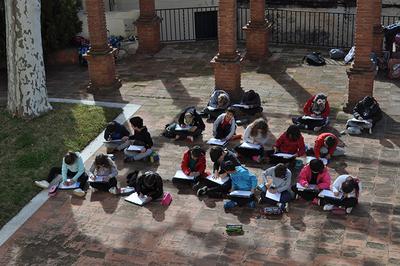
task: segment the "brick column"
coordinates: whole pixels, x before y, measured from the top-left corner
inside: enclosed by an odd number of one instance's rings
[[[383,30],[381,22],[382,8],[382,0],[375,0],[374,5],[375,3],[374,12],[374,21],[373,40],[374,38],[373,50],[378,56],[382,55],[383,40],[384,36]]]
[[[160,41],[160,25],[161,19],[156,15],[155,8],[155,4],[154,0],[139,0],[140,11],[140,15],[138,19],[135,23],[137,27],[137,31],[139,40],[139,46],[138,51],[139,53],[154,54],[158,52],[161,48]]]
[[[251,19],[243,29],[246,33],[246,50],[247,48],[246,57],[252,60],[259,60],[269,55],[268,42],[271,25],[265,18],[265,0],[250,0],[250,7]]]
[[[219,0],[218,25],[218,54],[210,61],[214,68],[215,80],[215,86],[219,89],[225,90],[230,96],[233,102],[240,101],[243,92],[241,88],[241,67],[240,65],[242,58],[237,50],[237,5],[236,0]]]
[[[374,16],[370,15],[374,13],[377,0],[371,0],[367,1],[363,0],[357,0],[355,42],[356,49],[355,54],[355,60],[352,67],[347,72],[349,78],[348,95],[348,101],[346,109],[350,110],[359,100],[368,95],[373,95],[374,75],[375,75],[370,59],[370,54],[372,51],[374,42],[373,37],[373,26],[375,22]]]
[[[105,13],[104,3],[103,0],[86,0],[89,34],[91,47],[86,56],[88,62],[88,66],[90,79],[90,89],[93,90],[104,88],[119,88],[121,84],[116,74],[115,62],[113,52],[116,50],[109,46],[107,39],[107,33]]]

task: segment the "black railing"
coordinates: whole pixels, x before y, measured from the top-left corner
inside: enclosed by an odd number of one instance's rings
[[[333,47],[351,47],[354,43],[355,21],[355,13],[319,12],[294,10],[280,9],[265,9],[266,16],[272,25],[270,38],[272,43],[283,44],[294,44],[310,46]],[[161,9],[157,10],[157,15],[162,18],[161,29],[161,40],[164,42],[172,42],[191,41],[198,40],[198,28],[217,27],[214,22],[211,23],[206,20],[198,20],[198,13],[214,11],[218,12],[218,6],[211,6],[209,7],[186,8],[172,9]],[[238,41],[244,41],[246,37],[242,27],[246,25],[250,18],[250,9],[239,7],[237,13],[237,35]],[[382,16],[382,25],[388,25],[400,20],[400,16]],[[206,26],[201,24],[206,22]]]

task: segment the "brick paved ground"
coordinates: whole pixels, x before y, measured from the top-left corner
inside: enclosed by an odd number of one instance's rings
[[[124,84],[120,90],[93,95],[85,92],[84,85],[87,80],[87,73],[84,68],[68,67],[48,70],[49,96],[54,97],[81,98],[143,104],[138,114],[143,116],[154,137],[155,148],[161,155],[160,165],[147,165],[146,169],[156,169],[165,179],[166,191],[172,192],[174,200],[171,206],[164,208],[158,203],[152,203],[145,207],[138,207],[127,203],[121,198],[105,193],[89,193],[84,200],[72,197],[67,193],[61,193],[48,201],[0,249],[0,265],[13,264],[55,265],[86,264],[98,265],[175,264],[218,265],[233,264],[262,265],[400,265],[400,208],[399,199],[400,91],[398,85],[384,79],[377,81],[375,93],[385,112],[384,118],[377,127],[374,135],[359,137],[345,136],[341,138],[348,156],[332,163],[330,171],[333,177],[343,173],[348,173],[362,177],[364,190],[360,204],[350,216],[339,216],[324,212],[319,208],[299,201],[292,203],[290,213],[276,219],[258,219],[258,212],[243,208],[230,213],[224,213],[221,200],[198,199],[189,188],[175,188],[169,180],[179,165],[182,153],[187,147],[187,143],[175,143],[159,136],[165,124],[183,108],[188,105],[205,106],[213,83],[212,70],[208,62],[215,53],[216,45],[212,41],[192,44],[168,45],[154,57],[136,56],[119,64],[118,69]],[[298,114],[299,108],[310,95],[320,91],[328,93],[332,108],[332,132],[339,133],[343,128],[347,116],[339,111],[346,98],[347,76],[343,65],[330,61],[323,67],[311,67],[300,63],[306,50],[275,47],[271,58],[258,64],[245,62],[242,73],[242,84],[245,89],[254,89],[260,93],[270,126],[271,143],[290,123],[290,118]],[[242,223],[246,233],[242,236],[227,236],[224,230],[227,223]],[[123,184],[126,173],[134,169],[143,168],[143,164],[124,165],[119,155],[120,180]],[[314,134],[304,133],[305,139],[309,144],[315,138]],[[204,140],[210,137],[211,125],[207,124]],[[260,176],[262,169],[250,164],[250,168]],[[5,86],[2,82],[0,95],[4,101]],[[203,140],[198,140],[199,144],[204,145]]]

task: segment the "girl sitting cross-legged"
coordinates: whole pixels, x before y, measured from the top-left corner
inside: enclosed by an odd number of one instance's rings
[[[110,157],[104,154],[98,154],[89,170],[89,183],[92,188],[103,191],[108,191],[113,194],[117,194],[118,190],[117,189],[117,179],[118,171],[116,166],[114,162],[110,158]]]

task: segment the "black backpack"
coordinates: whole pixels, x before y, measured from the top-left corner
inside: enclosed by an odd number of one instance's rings
[[[303,59],[303,63],[305,59],[306,61],[309,65],[317,66],[321,66],[326,64],[325,59],[321,56],[319,52],[313,52],[309,54],[307,54]]]

